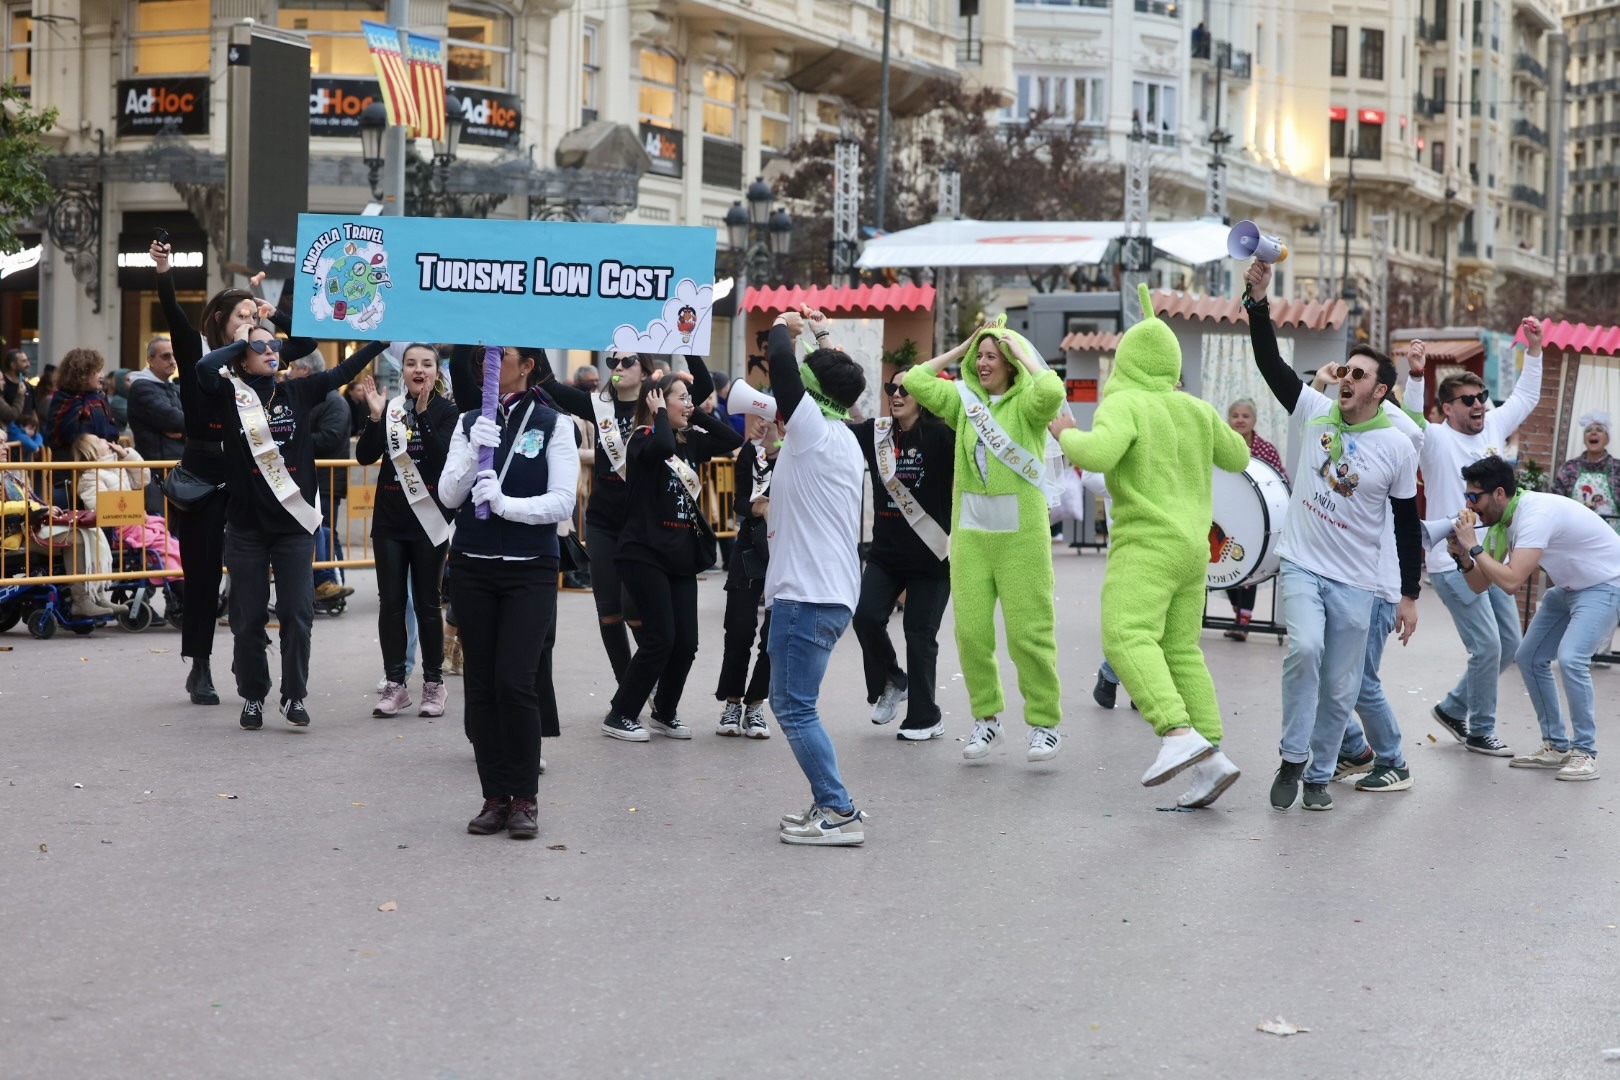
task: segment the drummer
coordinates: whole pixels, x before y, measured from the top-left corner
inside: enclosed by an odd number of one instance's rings
[[[1251,459],[1273,467],[1287,485],[1288,473],[1275,446],[1257,434],[1255,428],[1257,408],[1253,399],[1244,397],[1235,400],[1228,406],[1227,419],[1232,429],[1244,438],[1249,448]],[[1224,632],[1226,638],[1241,642],[1246,641],[1248,632],[1246,628],[1251,621],[1258,590],[1256,583],[1227,589],[1227,596],[1232,605],[1237,626]]]

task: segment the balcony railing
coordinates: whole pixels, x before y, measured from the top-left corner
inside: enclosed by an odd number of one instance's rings
[[[1446,39],[1447,35],[1447,24],[1442,21],[1431,20],[1420,15],[1417,20],[1419,41],[1428,44],[1436,44]]]
[[[1583,125],[1572,128],[1570,134],[1574,139],[1582,139],[1595,136],[1612,135],[1620,134],[1620,119]]]
[[[1135,0],[1135,10],[1139,13],[1151,14],[1178,19],[1182,18],[1182,5],[1174,0]]]
[[[1528,185],[1520,184],[1514,184],[1510,189],[1510,200],[1546,210],[1546,198],[1545,194]]]
[[[1521,118],[1514,122],[1512,133],[1515,137],[1522,137],[1544,148],[1549,145],[1549,139],[1547,133],[1529,120]]]
[[[1568,226],[1574,228],[1620,224],[1620,210],[1612,209],[1604,211],[1593,211],[1582,214],[1572,214],[1567,219]]]
[[[1514,72],[1525,72],[1541,83],[1545,84],[1547,80],[1547,74],[1543,65],[1527,52],[1521,51],[1515,55],[1513,68]]]
[[[1595,182],[1612,179],[1620,179],[1620,163],[1611,162],[1600,166],[1594,166],[1572,170],[1570,177],[1572,183],[1578,183]]]
[[[1458,254],[1459,258],[1477,258],[1479,253],[1478,244],[1476,240],[1468,239],[1463,239],[1458,242]]]
[[[1414,112],[1421,117],[1431,117],[1443,115],[1445,109],[1445,101],[1440,98],[1430,97],[1418,92],[1415,96]]]

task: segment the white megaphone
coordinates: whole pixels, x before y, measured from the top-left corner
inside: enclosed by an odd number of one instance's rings
[[[1278,237],[1262,233],[1253,221],[1243,220],[1233,226],[1229,232],[1227,245],[1230,257],[1239,260],[1253,258],[1268,264],[1284,261],[1288,256],[1288,248]]]
[[[1449,537],[1453,534],[1455,527],[1455,520],[1447,518],[1440,519],[1424,520],[1422,524],[1425,552],[1446,543]]]
[[[727,409],[731,412],[755,416],[767,422],[774,422],[777,418],[779,409],[775,398],[771,395],[755,389],[738,379],[736,384],[740,389],[733,391],[727,402]]]

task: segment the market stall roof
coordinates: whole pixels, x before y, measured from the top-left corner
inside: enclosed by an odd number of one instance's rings
[[[1056,222],[1009,222],[964,220],[939,221],[867,240],[858,263],[859,268],[1045,266],[1101,263],[1110,248],[1125,232],[1124,221]],[[1227,226],[1212,220],[1149,222],[1147,230],[1156,252],[1195,265],[1227,258]]]
[[[1123,334],[1118,332],[1093,332],[1072,332],[1061,340],[1059,348],[1064,351],[1089,351],[1111,353],[1116,349]]]
[[[1436,340],[1424,339],[1426,363],[1461,365],[1485,359],[1484,343],[1477,338],[1452,340]],[[1392,350],[1392,358],[1399,359],[1410,353],[1410,341],[1394,343]]]
[[[801,304],[827,312],[844,312],[856,310],[932,310],[935,297],[935,288],[931,285],[865,285],[857,287],[820,286],[806,287],[784,286],[746,289],[740,307],[746,311],[780,311],[797,308]]]
[[[1585,324],[1573,324],[1566,321],[1554,322],[1550,320],[1543,320],[1543,346],[1567,352],[1613,356],[1620,355],[1620,326],[1592,326]],[[1514,338],[1515,343],[1524,343],[1523,333],[1521,329]]]
[[[1152,293],[1153,306],[1158,316],[1248,325],[1247,311],[1239,300],[1159,290]],[[1273,299],[1270,306],[1272,323],[1278,327],[1316,330],[1337,329],[1342,326],[1348,313],[1345,301],[1337,299],[1330,303],[1287,299]]]

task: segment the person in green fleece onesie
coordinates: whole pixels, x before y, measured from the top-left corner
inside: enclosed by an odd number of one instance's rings
[[[1195,768],[1193,788],[1177,800],[1183,806],[1209,806],[1240,776],[1237,767],[1217,749],[1223,731],[1214,686],[1199,645],[1212,514],[1212,469],[1241,472],[1250,460],[1246,443],[1209,403],[1176,390],[1183,360],[1175,334],[1155,315],[1147,287],[1139,287],[1144,319],[1124,334],[1090,432],[1082,432],[1065,416],[1051,425],[1068,459],[1084,470],[1103,473],[1114,504],[1109,556],[1102,592],[1102,637],[1105,656],[1161,741],[1158,757],[1141,782],[1148,787],[1161,784],[1188,767]]]
[[[999,600],[1029,730],[1028,761],[1050,760],[1059,750],[1060,687],[1056,664],[1054,588],[1048,504],[1043,489],[1046,427],[1061,410],[1066,393],[1060,376],[1046,368],[1031,344],[1005,327],[1002,315],[951,351],[907,372],[903,385],[915,400],[956,431],[950,579],[955,613],[955,634],[975,728],[963,752],[968,761],[983,758],[1003,736],[998,716],[1005,706],[996,653],[995,608]],[[941,370],[965,356],[959,383],[940,378]]]

